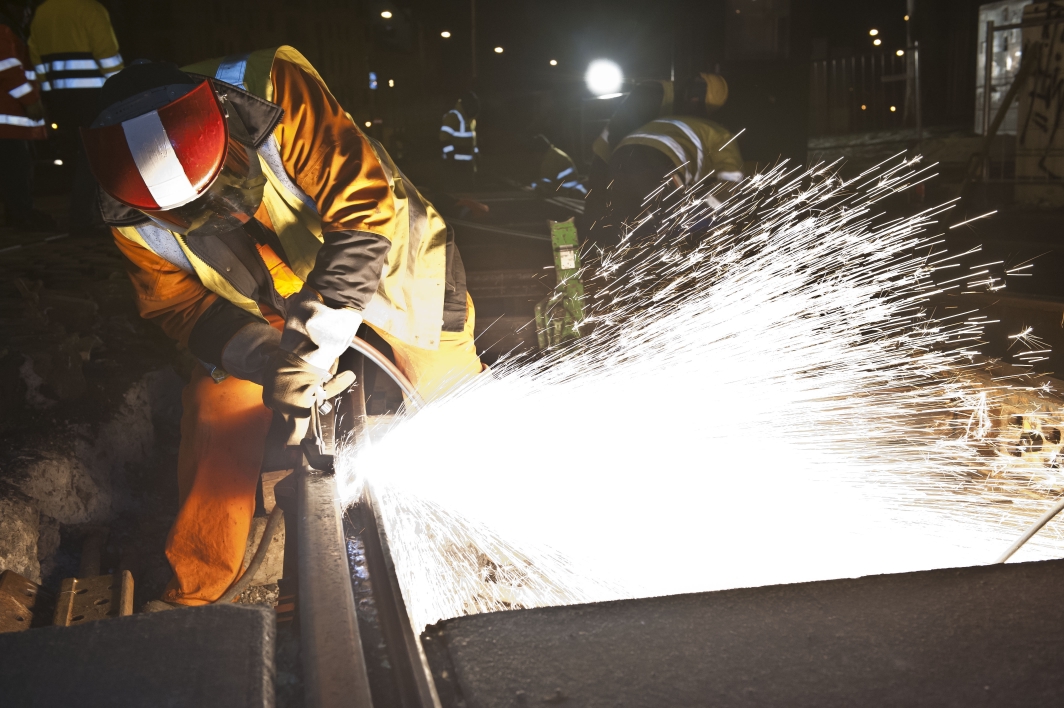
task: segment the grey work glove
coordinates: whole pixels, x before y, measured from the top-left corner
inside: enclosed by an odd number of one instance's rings
[[[221,367],[229,374],[235,377],[262,385],[270,355],[278,349],[281,339],[281,332],[265,322],[256,322],[243,327],[231,338],[222,351]]]
[[[290,444],[296,444],[305,436],[311,407],[341,392],[354,382],[354,373],[344,371],[332,378],[329,373],[336,370],[337,359],[350,345],[362,321],[361,312],[347,308],[332,308],[323,303],[317,292],[305,285],[298,293],[288,298],[285,328],[276,351],[270,355],[263,384],[263,399],[265,404],[282,415],[288,426]]]
[[[329,371],[315,367],[300,357],[283,349],[276,349],[270,355],[266,366],[263,387],[263,401],[266,406],[280,414],[284,418],[289,435],[288,445],[296,445],[305,437],[309,423],[311,408],[349,388],[355,381],[354,372],[344,371],[332,376]]]

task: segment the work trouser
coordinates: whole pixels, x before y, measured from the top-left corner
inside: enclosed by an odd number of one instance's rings
[[[32,161],[28,141],[19,139],[0,139],[0,193],[5,209],[6,223],[10,226],[22,225],[31,215],[33,206],[32,189]]]
[[[262,386],[231,377],[217,383],[199,366],[184,390],[178,468],[180,510],[167,538],[166,555],[175,574],[162,598],[168,602],[200,606],[216,600],[240,574],[254,511],[256,490],[272,413],[262,403]],[[429,401],[482,371],[473,338],[475,315],[472,300],[467,297],[467,319],[463,332],[442,332],[439,350],[423,350],[403,343],[383,331],[374,329],[392,346],[397,365],[424,398]],[[270,318],[274,327],[284,327],[281,318]]]

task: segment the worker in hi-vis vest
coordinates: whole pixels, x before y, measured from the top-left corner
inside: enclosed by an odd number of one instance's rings
[[[58,156],[74,166],[74,181],[69,210],[69,228],[74,234],[89,231],[94,227],[93,210],[95,188],[78,139],[78,130],[89,126],[100,109],[99,99],[105,80],[123,69],[123,61],[107,10],[97,0],[47,0],[37,8],[30,29],[29,48],[50,121],[56,125],[55,141]]]
[[[200,63],[181,70],[165,64],[135,62],[105,84],[104,109],[83,136],[90,164],[101,186],[101,210],[127,260],[141,316],[154,321],[202,362],[184,391],[178,468],[181,505],[165,549],[175,575],[156,607],[206,604],[218,598],[239,574],[255,505],[255,493],[272,412],[284,417],[293,443],[303,436],[312,403],[351,385],[351,372],[336,373],[337,361],[364,322],[392,347],[397,365],[429,401],[483,371],[473,341],[474,312],[460,259],[446,224],[378,144],[360,131],[304,57],[290,46]]]
[[[707,180],[734,183],[743,180],[743,162],[737,141],[729,130],[708,117],[726,102],[728,94],[727,82],[720,75],[703,73],[686,82],[675,104],[675,114],[654,119],[628,133],[612,150],[609,157],[609,214],[599,215],[592,239],[601,246],[608,247],[618,240],[622,230],[621,224],[632,220],[641,211],[659,205],[645,203],[646,198],[668,180],[677,188],[691,186]],[[676,190],[659,191],[659,199],[668,199]]]
[[[0,195],[4,204],[6,226],[30,230],[49,230],[55,227],[54,221],[46,214],[34,209],[32,190],[33,166],[29,142],[47,139],[43,108],[33,66],[30,61],[24,33],[28,25],[30,6],[27,0],[3,0],[0,4],[0,101],[0,178]]]
[[[470,90],[460,98],[452,109],[443,115],[439,132],[442,161],[448,166],[451,178],[457,177],[461,188],[472,189],[474,176],[477,171],[477,158],[479,151],[477,146],[476,121],[480,106],[478,96]]]
[[[536,178],[530,186],[542,196],[549,197],[559,196],[570,198],[583,199],[587,194],[587,189],[582,182],[572,158],[562,150],[551,143],[545,135],[537,134],[530,139],[529,144],[536,170]]]

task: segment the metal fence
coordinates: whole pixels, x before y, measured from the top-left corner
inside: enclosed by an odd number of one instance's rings
[[[906,89],[906,57],[885,53],[824,60],[812,62],[810,80],[810,136],[822,136],[896,129],[903,126]]]

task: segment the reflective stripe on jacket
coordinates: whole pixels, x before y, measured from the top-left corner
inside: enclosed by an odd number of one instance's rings
[[[440,129],[439,136],[442,148],[442,155],[443,160],[464,161],[473,161],[479,151],[476,145],[476,123],[475,119],[467,121],[460,108],[456,107],[444,115]]]
[[[364,320],[404,342],[423,349],[438,349],[441,334],[446,277],[447,228],[442,218],[403,175],[380,145],[365,136],[335,102],[315,70],[295,48],[284,47],[203,62],[184,68],[187,72],[216,77],[284,108],[286,115],[257,151],[267,182],[257,218],[276,234],[283,252],[279,254],[298,278],[305,280],[313,269],[324,239],[323,232],[350,229],[385,238],[390,243],[375,293],[363,311]],[[180,235],[151,224],[116,228],[122,237],[174,265],[175,284],[182,273],[193,274],[206,289],[254,315],[262,316],[258,305],[197,256]],[[306,96],[275,95],[278,75],[283,74],[311,85]],[[308,145],[299,130],[312,131],[317,139]],[[188,317],[175,337],[187,336]],[[191,311],[201,304],[182,306]],[[155,303],[141,307],[143,313]]]
[[[24,108],[37,102],[39,98],[34,73],[30,67],[27,47],[15,32],[7,26],[0,24],[0,95],[0,139],[14,139],[41,140],[47,137],[44,120],[35,120],[28,117]]]
[[[592,145],[592,153],[603,161],[608,163],[614,147],[633,129],[644,124],[653,118],[667,116],[673,112],[674,98],[674,83],[669,80],[650,80],[637,83],[630,94],[626,97]],[[649,100],[651,96],[655,97],[652,104]]]
[[[672,116],[654,120],[625,137],[618,146],[631,145],[642,145],[651,147],[667,155],[678,169],[678,173],[685,185],[693,184],[712,174],[725,181],[737,181],[742,179],[742,159],[737,143],[730,132],[719,124],[707,119],[688,116]]]
[[[106,78],[123,69],[123,62],[107,10],[97,0],[46,0],[37,10],[31,25],[29,45],[31,55],[42,91],[77,89],[102,88]]]

